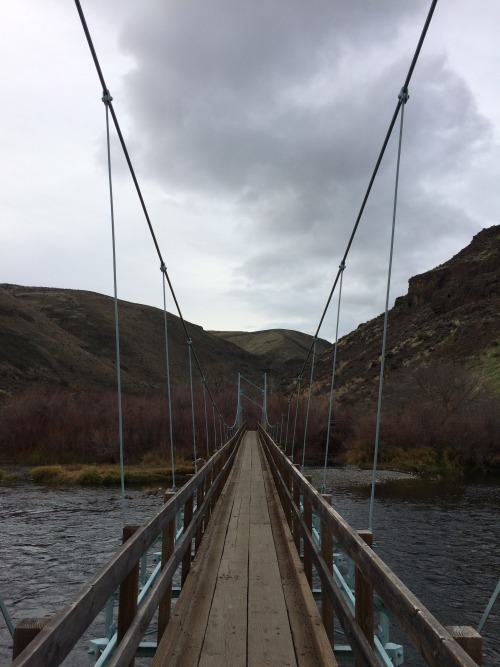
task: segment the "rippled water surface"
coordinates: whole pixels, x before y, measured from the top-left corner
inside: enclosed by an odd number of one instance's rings
[[[411,480],[381,485],[377,490],[374,519],[375,549],[411,590],[443,624],[477,625],[500,575],[500,480],[470,484]],[[60,610],[79,590],[82,585],[114,553],[121,543],[121,516],[119,496],[114,490],[90,489],[51,489],[26,485],[13,487],[0,487],[0,524],[1,530],[0,591],[16,624],[22,617],[51,615]],[[369,488],[357,486],[334,490],[334,506],[356,528],[366,528],[368,514]],[[485,667],[500,664],[500,600],[484,629]],[[139,491],[131,491],[127,503],[127,523],[143,523],[160,507],[161,498],[146,497]],[[0,616],[0,665],[10,664],[11,640]],[[84,640],[75,654],[63,663],[68,666],[92,664],[86,654]],[[102,637],[102,618],[86,635]],[[419,664],[408,651],[406,664]]]

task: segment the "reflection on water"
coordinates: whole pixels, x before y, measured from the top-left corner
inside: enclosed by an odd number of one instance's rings
[[[443,624],[477,625],[500,575],[500,480],[474,483],[411,480],[383,484],[377,488],[374,518],[375,550],[413,592]],[[114,490],[91,489],[48,489],[35,486],[0,487],[0,513],[1,543],[0,591],[16,624],[22,617],[51,615],[59,611],[79,590],[82,585],[114,553],[121,543],[121,517],[119,495]],[[366,528],[369,504],[369,487],[342,487],[333,491],[334,506],[356,529]],[[485,667],[500,664],[500,602],[498,602],[484,630]],[[161,498],[145,496],[133,490],[127,503],[127,523],[143,523],[160,507]],[[10,637],[0,617],[0,664],[9,664],[11,653]],[[78,651],[63,664],[70,666],[90,664],[85,652],[86,642],[81,642]],[[102,625],[94,625],[86,636],[102,636]],[[406,665],[419,664],[408,650]]]

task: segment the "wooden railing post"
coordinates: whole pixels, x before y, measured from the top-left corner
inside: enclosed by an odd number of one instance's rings
[[[203,536],[203,521],[200,522],[195,535],[195,553],[197,553],[199,547]],[[197,493],[197,512],[198,512],[202,504],[204,497],[204,486],[203,482],[198,486]]]
[[[334,643],[334,616],[332,603],[322,583],[321,600],[323,625],[324,626],[332,647]],[[321,537],[321,553],[324,561],[330,572],[332,572],[333,566],[333,538],[330,530],[323,520],[321,523],[320,533]],[[332,499],[332,494],[322,494],[322,497],[331,507]]]
[[[291,473],[287,464],[283,461],[283,476],[285,483],[287,489],[290,495],[292,495],[292,478]],[[288,501],[288,498],[284,496],[284,507],[285,515],[287,519],[289,526],[291,532],[293,533],[293,513]]]
[[[374,617],[373,594],[373,587],[366,579],[359,568],[355,567],[355,617],[362,631],[372,648],[374,647]],[[357,533],[368,546],[372,547],[373,539],[372,531],[362,530]],[[356,665],[361,664],[356,661]]]
[[[157,637],[158,645],[170,619],[172,588],[172,582],[170,582],[164,595],[159,603],[158,620]],[[162,570],[174,551],[176,524],[175,515],[167,524],[162,533]],[[167,503],[171,498],[175,496],[175,492],[167,492],[164,496],[164,502]]]
[[[300,536],[299,521],[295,518],[293,521],[293,536],[296,548],[300,557]],[[300,512],[300,485],[298,481],[294,475],[293,484],[293,499],[295,504]],[[294,466],[297,470],[301,469],[299,464],[294,464]]]
[[[191,495],[186,501],[184,508],[184,519],[183,523],[184,531],[185,533],[187,531],[192,520],[193,514],[193,495]],[[191,567],[191,545],[190,543],[182,560],[181,581],[181,585],[183,586]]]
[[[13,646],[13,652],[12,656],[13,660],[20,655],[20,654],[40,632],[51,619],[49,618],[25,618],[27,619],[22,619],[14,629]]]
[[[446,626],[446,629],[457,642],[472,659],[480,666],[482,663],[483,651],[481,635],[471,626]]]
[[[305,493],[303,494],[304,512],[304,520],[308,531],[312,536],[312,505],[309,496]],[[305,574],[311,588],[311,590],[313,585],[312,580],[312,558],[309,550],[304,545],[304,562],[303,560]],[[310,483],[312,483],[312,478],[309,474],[305,479]]]
[[[120,642],[133,620],[137,611],[138,584],[139,582],[139,561],[136,562],[129,573],[123,580],[120,586],[119,595],[118,619],[117,630],[117,642]],[[123,529],[123,545],[139,528],[139,526],[133,525],[126,525]],[[128,664],[133,667],[134,659]]]

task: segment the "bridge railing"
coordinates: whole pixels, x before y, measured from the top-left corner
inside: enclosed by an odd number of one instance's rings
[[[10,667],[56,667],[61,664],[82,635],[116,591],[120,589],[118,617],[118,639],[116,649],[108,664],[116,667],[132,664],[137,649],[157,609],[159,610],[159,635],[169,621],[172,580],[177,568],[182,565],[181,580],[183,584],[190,568],[193,541],[197,550],[203,532],[225,483],[246,427],[242,427],[221,449],[217,451],[189,481],[167,500],[159,512],[142,527],[128,526],[124,527],[124,545],[110,560],[83,588],[73,601],[45,625],[23,650],[14,659]],[[162,534],[162,569],[146,599],[137,608],[137,595],[140,560]],[[176,518],[181,511],[184,516],[183,533],[174,548],[174,537]]]
[[[422,655],[427,664],[433,667],[476,667],[481,662],[475,662],[469,655],[367,544],[372,539],[369,531],[356,531],[331,507],[331,497],[323,497],[306,479],[265,431],[259,426],[259,434],[278,492],[286,519],[300,555],[302,542],[304,557],[304,570],[312,589],[312,564],[321,582],[323,623],[333,643],[333,612],[335,612],[356,658],[356,665],[379,665],[374,650],[373,591],[375,591],[400,627]],[[355,610],[353,614],[345,597],[335,582],[332,572],[334,538],[343,550],[353,560],[356,570]],[[319,518],[321,539],[319,549],[313,535],[312,516],[314,511]]]

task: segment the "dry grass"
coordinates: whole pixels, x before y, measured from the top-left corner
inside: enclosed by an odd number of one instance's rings
[[[46,484],[111,486],[120,485],[120,469],[118,465],[71,465],[65,466],[53,465],[51,466],[40,466],[33,468],[30,472],[31,479],[37,483]],[[126,465],[124,471],[124,477],[126,485],[160,484],[169,485],[171,478],[171,467],[167,465],[142,465]],[[176,462],[175,473],[181,475],[190,474],[194,472],[192,463],[182,459]]]

